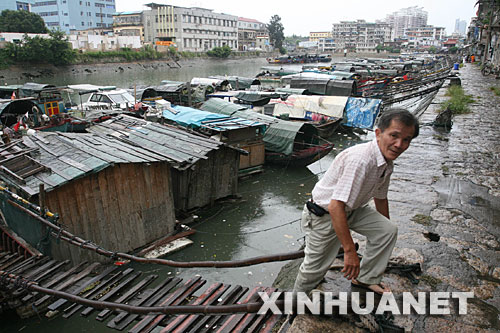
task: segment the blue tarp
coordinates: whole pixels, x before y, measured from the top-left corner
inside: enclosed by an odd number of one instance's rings
[[[210,127],[210,129],[217,131],[225,131],[237,129],[244,127],[263,126],[265,124],[255,121],[233,117],[227,115],[208,112],[188,107],[176,106],[172,108],[176,113],[168,110],[164,110],[162,116],[166,119],[173,121],[182,126],[191,128]]]
[[[345,117],[346,121],[343,125],[351,127],[366,129],[373,129],[377,116],[380,111],[382,100],[378,99],[363,98],[353,97],[349,97],[345,109]]]

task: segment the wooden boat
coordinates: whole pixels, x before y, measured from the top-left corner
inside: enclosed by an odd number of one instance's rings
[[[281,153],[266,151],[265,155],[266,161],[268,163],[280,165],[288,167],[303,167],[309,165],[327,155],[334,148],[334,144],[330,143],[325,143],[324,145],[318,146],[298,150],[294,150],[292,154],[288,155]]]

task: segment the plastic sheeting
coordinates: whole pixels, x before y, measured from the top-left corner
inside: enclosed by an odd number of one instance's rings
[[[373,129],[377,117],[383,100],[378,99],[362,98],[349,97],[345,110],[346,118],[345,116],[346,121],[343,125],[351,127],[366,129]]]
[[[293,118],[300,118],[312,120],[311,113],[315,113],[335,118],[342,118],[344,110],[349,97],[339,96],[315,96],[291,95],[284,101],[280,99],[275,99],[271,102],[276,103],[273,114],[275,116],[280,116],[286,114]]]

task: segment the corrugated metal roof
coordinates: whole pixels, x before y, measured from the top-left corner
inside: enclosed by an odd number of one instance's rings
[[[196,162],[201,159],[206,159],[209,152],[220,147],[223,143],[192,133],[170,126],[163,125],[124,115],[121,115],[102,123],[94,126],[89,129],[90,132],[103,134],[109,137],[115,137],[126,143],[152,151],[163,156],[170,161],[173,167],[182,169]]]
[[[220,147],[223,143],[188,133],[178,129],[125,116],[119,116],[115,121],[111,120],[101,125],[92,126],[92,133],[37,132],[32,136],[24,136],[21,142],[17,143],[17,154],[21,151],[31,150],[30,154],[24,153],[37,164],[46,168],[27,177],[14,177],[7,172],[0,173],[0,178],[8,183],[18,187],[24,191],[30,196],[36,195],[39,191],[39,185],[44,184],[45,190],[49,191],[64,184],[92,173],[96,173],[114,164],[121,163],[139,163],[166,162],[175,168],[182,169],[187,168],[200,159],[206,159],[209,152]]]

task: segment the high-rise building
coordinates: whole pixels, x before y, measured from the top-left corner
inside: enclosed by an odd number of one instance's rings
[[[465,20],[460,20],[460,18],[457,18],[455,22],[455,26],[454,33],[457,33],[462,36],[465,36],[467,23]]]
[[[404,33],[406,29],[416,28],[419,27],[423,27],[427,25],[427,19],[428,13],[424,11],[422,7],[415,6],[401,9],[386,16],[386,21],[392,28],[392,39],[404,37]]]
[[[30,7],[34,4],[34,0],[1,0],[0,3],[0,12],[4,10],[23,10],[30,11]]]
[[[112,28],[113,24],[113,15],[116,11],[115,0],[35,0],[31,11],[41,16],[44,20],[48,28],[59,29],[67,33],[71,30],[85,30],[93,28]]]

